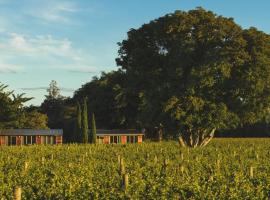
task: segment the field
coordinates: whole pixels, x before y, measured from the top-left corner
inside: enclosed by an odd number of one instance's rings
[[[14,186],[22,187],[22,199],[29,199],[227,199],[270,199],[270,139],[214,139],[207,147],[195,149],[181,149],[176,142],[151,143],[120,145],[78,145],[44,146],[1,147],[0,154],[0,198],[5,199],[12,199]]]

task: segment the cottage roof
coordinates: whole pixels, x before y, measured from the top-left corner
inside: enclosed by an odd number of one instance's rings
[[[43,129],[3,129],[5,130],[0,130],[0,135],[5,136],[23,136],[38,135],[51,136],[51,135],[55,136],[59,135],[63,135],[63,130],[61,129],[47,129],[49,130]]]
[[[112,136],[119,135],[144,135],[143,131],[141,131],[134,129],[114,129],[110,130],[104,129],[97,129],[97,136],[101,136],[108,135]]]

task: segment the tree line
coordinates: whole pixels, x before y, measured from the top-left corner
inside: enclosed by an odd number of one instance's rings
[[[48,128],[64,128],[66,141],[77,141],[74,130],[79,130],[78,102],[83,101],[83,105],[87,105],[88,113],[87,118],[92,119],[92,113],[95,113],[97,127],[106,129],[123,128],[146,129],[148,138],[154,137],[161,133],[168,138],[175,138],[180,136],[179,141],[183,146],[197,146],[204,145],[216,134],[222,136],[269,136],[270,102],[270,36],[254,27],[244,29],[234,22],[233,18],[227,18],[201,8],[188,11],[176,11],[149,22],[136,29],[130,29],[127,34],[127,38],[118,44],[119,48],[117,60],[118,69],[107,73],[103,72],[99,77],[95,77],[76,91],[71,99],[58,96],[54,98],[47,97],[38,109],[42,113],[48,115]],[[87,117],[83,117],[82,123]]]

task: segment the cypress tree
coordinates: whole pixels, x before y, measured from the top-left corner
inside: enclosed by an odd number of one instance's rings
[[[91,132],[91,143],[95,144],[96,142],[96,138],[97,140],[96,135],[96,128],[95,117],[94,113],[92,113],[92,117]]]
[[[88,143],[88,118],[87,103],[87,98],[84,98],[83,104],[82,117],[82,133],[83,137],[82,140],[83,138],[82,142],[84,143]]]
[[[82,115],[81,106],[79,102],[77,102],[77,113],[76,128],[76,132],[75,134],[77,143],[78,142],[82,142]]]

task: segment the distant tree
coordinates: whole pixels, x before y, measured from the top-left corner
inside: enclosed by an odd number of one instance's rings
[[[116,61],[125,73],[128,80],[127,90],[133,92],[135,97],[137,93],[141,103],[139,109],[139,120],[148,127],[156,127],[161,122],[165,128],[174,127],[174,132],[179,135],[180,145],[193,147],[206,145],[213,137],[216,130],[257,123],[269,114],[270,100],[270,36],[254,28],[244,30],[231,19],[216,15],[212,12],[199,8],[187,12],[177,11],[154,20],[137,29],[131,29],[128,33],[128,38],[120,43],[119,56]]]
[[[97,138],[96,133],[96,126],[95,117],[94,113],[92,113],[92,117],[91,132],[91,143],[95,144],[97,139],[96,136]]]
[[[69,99],[60,95],[60,90],[57,86],[57,82],[53,80],[50,84],[50,85],[47,91],[48,91],[48,95],[45,95],[45,99],[42,103],[40,107],[41,112],[47,115],[48,117],[48,126],[51,128],[63,128],[65,123],[64,118],[65,118],[69,117],[65,115],[71,115],[69,110],[74,110],[74,108],[71,109],[69,103]]]
[[[63,97],[60,95],[60,90],[58,86],[57,87],[57,82],[54,80],[52,80],[50,84],[48,90],[47,88],[48,95],[45,95],[46,99],[59,99]]]
[[[84,98],[83,102],[82,115],[82,130],[83,138],[82,142],[84,143],[88,143],[88,131],[89,133],[88,126],[88,117],[87,102],[87,98]]]

